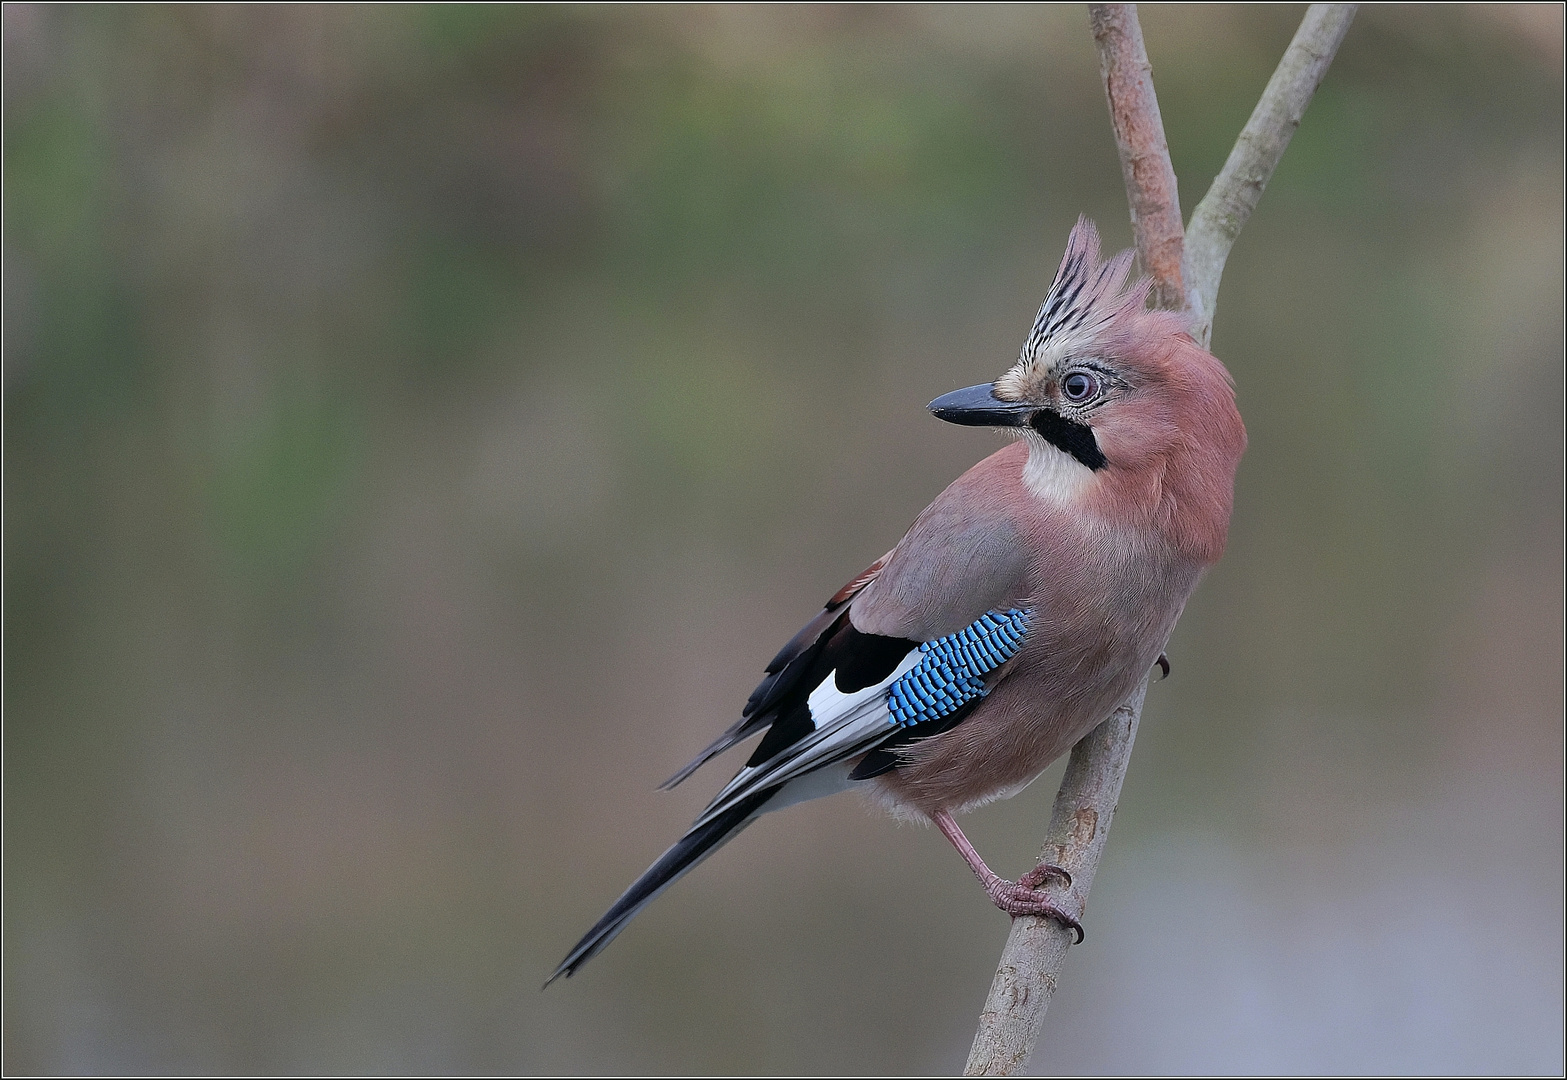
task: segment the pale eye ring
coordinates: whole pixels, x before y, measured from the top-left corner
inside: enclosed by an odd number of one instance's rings
[[[1082,404],[1098,396],[1101,390],[1100,380],[1091,372],[1078,370],[1071,372],[1062,379],[1060,385],[1063,396],[1069,403]]]

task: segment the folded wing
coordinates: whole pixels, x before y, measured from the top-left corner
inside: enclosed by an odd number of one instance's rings
[[[1014,447],[991,456],[955,482],[924,512],[898,546],[847,584],[772,660],[738,721],[663,786],[674,787],[708,759],[765,730],[747,763],[707,807],[688,831],[631,885],[558,966],[550,980],[569,975],[608,944],[643,907],[763,813],[838,791],[897,767],[901,746],[951,729],[984,699],[1022,647],[1031,621],[1024,573],[1025,551],[1005,510],[1007,484],[1015,485],[1022,458]]]

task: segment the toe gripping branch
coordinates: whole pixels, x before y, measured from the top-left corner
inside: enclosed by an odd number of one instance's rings
[[[1015,917],[1020,914],[1048,917],[1060,923],[1075,934],[1074,944],[1080,944],[1085,938],[1085,931],[1080,921],[1069,914],[1043,894],[1042,887],[1051,878],[1057,879],[1064,888],[1070,889],[1073,880],[1071,874],[1062,867],[1047,863],[1040,863],[1019,878],[1014,887],[1015,891],[1011,904],[998,901],[998,905]]]
[[[1019,878],[1018,884],[1026,888],[1036,890],[1052,877],[1059,880],[1064,888],[1071,888],[1073,881],[1071,873],[1058,865],[1047,863],[1040,863]]]

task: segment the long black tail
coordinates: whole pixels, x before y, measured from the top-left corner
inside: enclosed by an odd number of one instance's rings
[[[634,882],[568,954],[545,983],[545,988],[561,976],[568,977],[609,944],[634,916],[672,884],[750,824],[780,788],[775,786],[749,796],[707,822],[691,829]]]

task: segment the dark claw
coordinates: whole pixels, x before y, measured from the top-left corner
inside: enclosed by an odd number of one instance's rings
[[[1156,662],[1161,669],[1162,673],[1162,679],[1170,677],[1171,666],[1165,654],[1161,653]]]
[[[1080,922],[1052,905],[1048,905],[1048,910],[1027,913],[1040,917],[1051,918],[1075,933],[1075,939],[1072,944],[1081,944],[1085,937],[1085,932]],[[1012,915],[1013,919],[1017,917],[1017,913]]]

